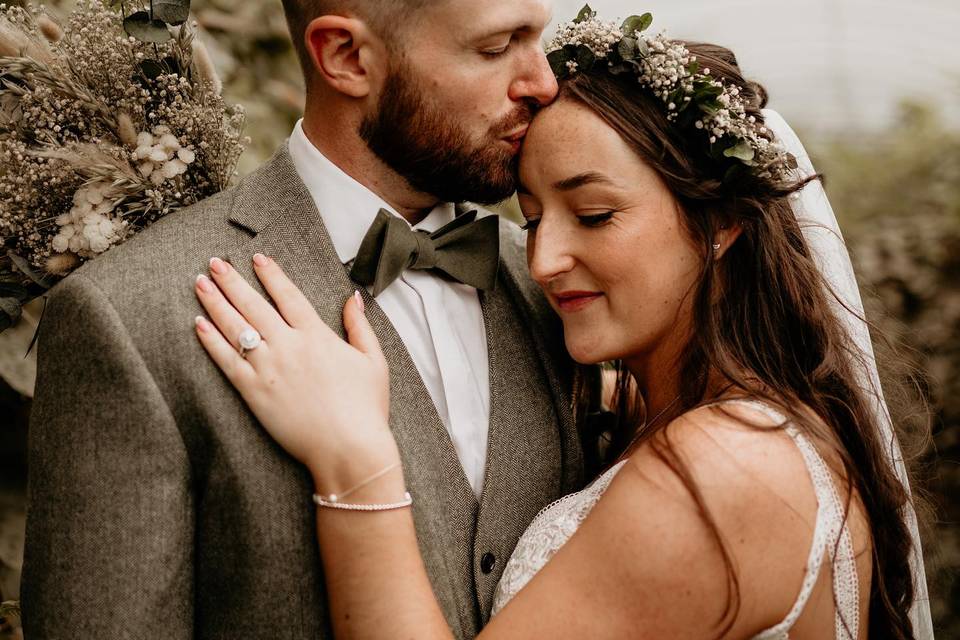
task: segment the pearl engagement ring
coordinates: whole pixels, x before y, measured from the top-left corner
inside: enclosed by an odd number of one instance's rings
[[[259,333],[255,329],[249,328],[240,333],[238,341],[240,347],[239,352],[241,357],[246,358],[248,352],[260,346],[262,339]]]

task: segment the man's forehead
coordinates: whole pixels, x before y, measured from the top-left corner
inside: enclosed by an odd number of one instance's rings
[[[501,33],[507,33],[520,30],[541,31],[549,24],[552,16],[552,0],[487,0],[480,2],[473,0],[447,0],[436,5],[431,11],[436,19],[443,22],[445,26],[456,28],[461,35],[472,38]]]

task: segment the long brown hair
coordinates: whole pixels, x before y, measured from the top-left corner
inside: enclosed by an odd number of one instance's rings
[[[864,359],[839,321],[829,291],[811,255],[788,198],[810,180],[789,184],[743,172],[729,175],[707,151],[703,132],[685,132],[667,120],[663,104],[633,78],[590,70],[561,83],[560,97],[586,106],[602,117],[663,180],[679,205],[687,233],[702,249],[703,265],[692,295],[693,328],[674,373],[682,382],[679,399],[658,424],[638,432],[643,401],[621,362],[615,403],[620,419],[608,439],[607,460],[617,457],[635,442],[647,442],[684,482],[720,544],[728,571],[727,605],[720,623],[720,638],[733,626],[739,609],[739,587],[732,561],[689,473],[671,449],[663,426],[676,416],[717,400],[719,393],[709,385],[718,375],[735,390],[778,407],[795,427],[831,449],[848,484],[847,511],[855,489],[871,525],[873,575],[869,603],[870,638],[914,638],[908,612],[915,593],[910,563],[912,540],[901,513],[910,498],[887,459],[876,414],[864,378]],[[716,45],[685,43],[703,67],[709,67],[714,77],[741,87],[751,115],[762,122],[767,93],[759,85],[744,80],[732,52]],[[717,229],[739,223],[742,233],[719,261],[714,259],[712,247]],[[809,407],[821,420],[810,419],[799,407]]]

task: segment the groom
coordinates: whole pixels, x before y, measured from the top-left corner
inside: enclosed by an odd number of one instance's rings
[[[273,256],[305,293],[328,325],[340,327],[343,302],[360,287],[393,373],[391,424],[401,448],[421,547],[434,590],[457,638],[473,638],[488,618],[495,586],[517,539],[540,508],[582,484],[582,451],[573,418],[574,375],[555,321],[526,276],[523,249],[512,224],[500,222],[497,280],[481,290],[426,270],[408,269],[376,287],[377,297],[349,276],[358,261],[368,260],[365,238],[380,209],[421,231],[434,232],[464,212],[462,201],[494,203],[514,192],[518,147],[534,111],[554,98],[557,88],[540,46],[550,9],[544,0],[283,0],[308,87],[305,116],[273,159],[233,188],[169,218],[79,270],[53,290],[40,332],[38,382],[30,432],[30,487],[23,592],[24,625],[27,638],[331,638],[308,475],[273,443],[195,340],[191,322],[200,312],[192,282],[214,256],[226,259],[254,283],[250,260],[257,251]],[[497,261],[496,233],[485,259]]]

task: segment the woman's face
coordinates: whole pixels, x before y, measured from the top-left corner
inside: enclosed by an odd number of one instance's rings
[[[564,324],[566,346],[575,360],[587,364],[619,359],[627,361],[648,360],[660,353],[670,358],[687,337],[694,285],[703,260],[683,227],[678,205],[656,172],[638,158],[617,132],[591,110],[570,100],[560,100],[535,117],[524,144],[520,165],[521,190],[518,198],[528,225],[528,262],[531,274],[545,292]]]

